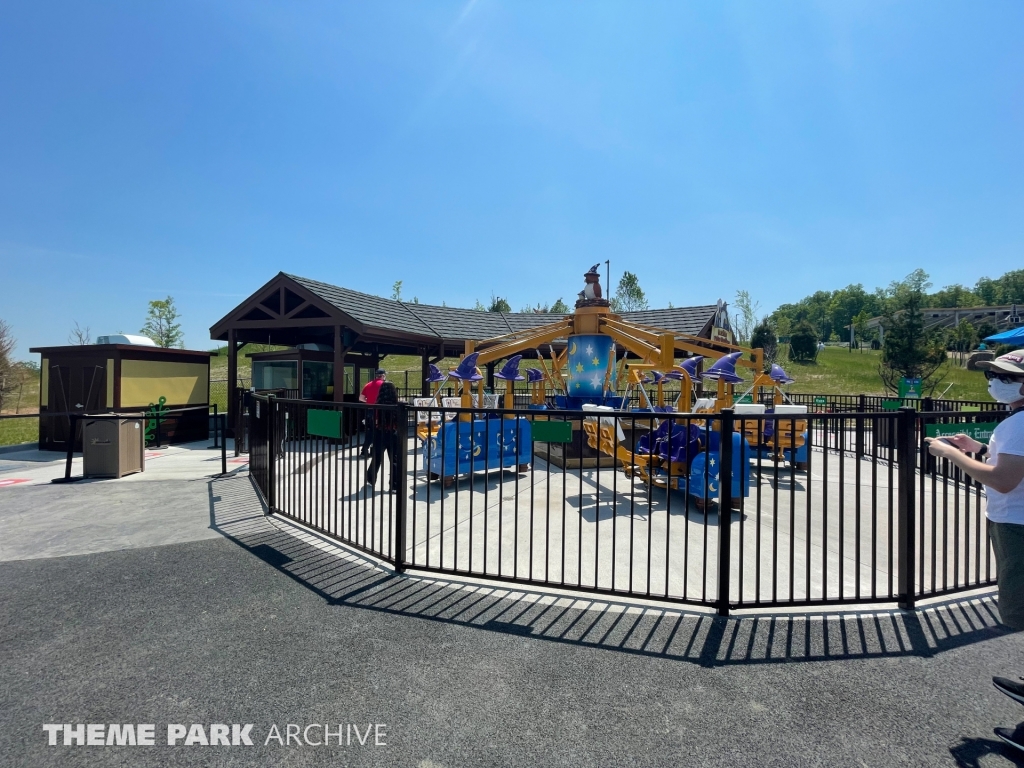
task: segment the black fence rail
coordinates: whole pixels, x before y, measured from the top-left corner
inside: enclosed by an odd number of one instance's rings
[[[722,615],[737,607],[832,605],[889,602],[912,608],[916,599],[995,583],[981,488],[949,465],[926,454],[924,440],[930,429],[959,430],[997,422],[1005,413],[914,411],[772,413],[662,414],[598,411],[479,410],[307,402],[254,395],[250,408],[250,472],[273,511],[404,569],[716,607]]]

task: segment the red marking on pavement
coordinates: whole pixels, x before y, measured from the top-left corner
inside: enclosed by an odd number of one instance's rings
[[[4,487],[13,486],[13,485],[30,481],[30,479],[24,478],[7,478],[5,479],[0,479],[0,488]]]
[[[244,459],[240,458],[238,459],[234,459],[228,460],[228,463],[237,463],[239,464],[248,463],[248,459]]]

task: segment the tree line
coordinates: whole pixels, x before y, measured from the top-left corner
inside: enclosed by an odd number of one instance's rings
[[[1024,269],[1011,271],[995,279],[983,277],[971,288],[958,284],[950,285],[933,292],[928,292],[932,285],[926,272],[919,268],[903,279],[869,292],[859,283],[834,291],[818,291],[794,303],[782,304],[772,314],[778,336],[789,336],[800,322],[808,323],[820,340],[846,340],[849,326],[853,324],[857,338],[868,342],[866,324],[871,318],[881,316],[900,307],[910,293],[920,297],[920,309],[970,307],[1013,304],[1024,304]],[[995,332],[995,325],[990,330],[979,325],[975,330],[980,338]]]

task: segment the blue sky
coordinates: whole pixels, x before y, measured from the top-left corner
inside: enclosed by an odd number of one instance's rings
[[[0,315],[14,326],[21,358],[31,345],[64,343],[75,319],[96,334],[140,329],[148,299],[174,295],[182,314],[187,347],[209,349],[208,327],[279,269],[385,296],[398,278],[408,299],[468,306],[501,294],[516,308],[576,295],[586,267],[611,258],[614,281],[624,268],[638,274],[652,306],[709,303],[748,289],[766,310],[814,291],[862,281],[870,290],[923,266],[938,287],[1024,267],[1024,2],[972,2],[560,2],[476,0],[465,2],[49,2],[5,2],[0,24]]]

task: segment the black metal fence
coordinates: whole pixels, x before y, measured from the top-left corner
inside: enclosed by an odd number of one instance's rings
[[[250,472],[271,510],[393,564],[397,568],[711,606],[723,614],[736,607],[820,605],[895,602],[910,608],[916,599],[995,583],[981,488],[945,461],[936,461],[924,451],[927,426],[997,422],[1001,412],[932,412],[911,410],[833,413],[735,413],[679,415],[601,411],[473,410],[325,403],[254,396],[249,414]]]

